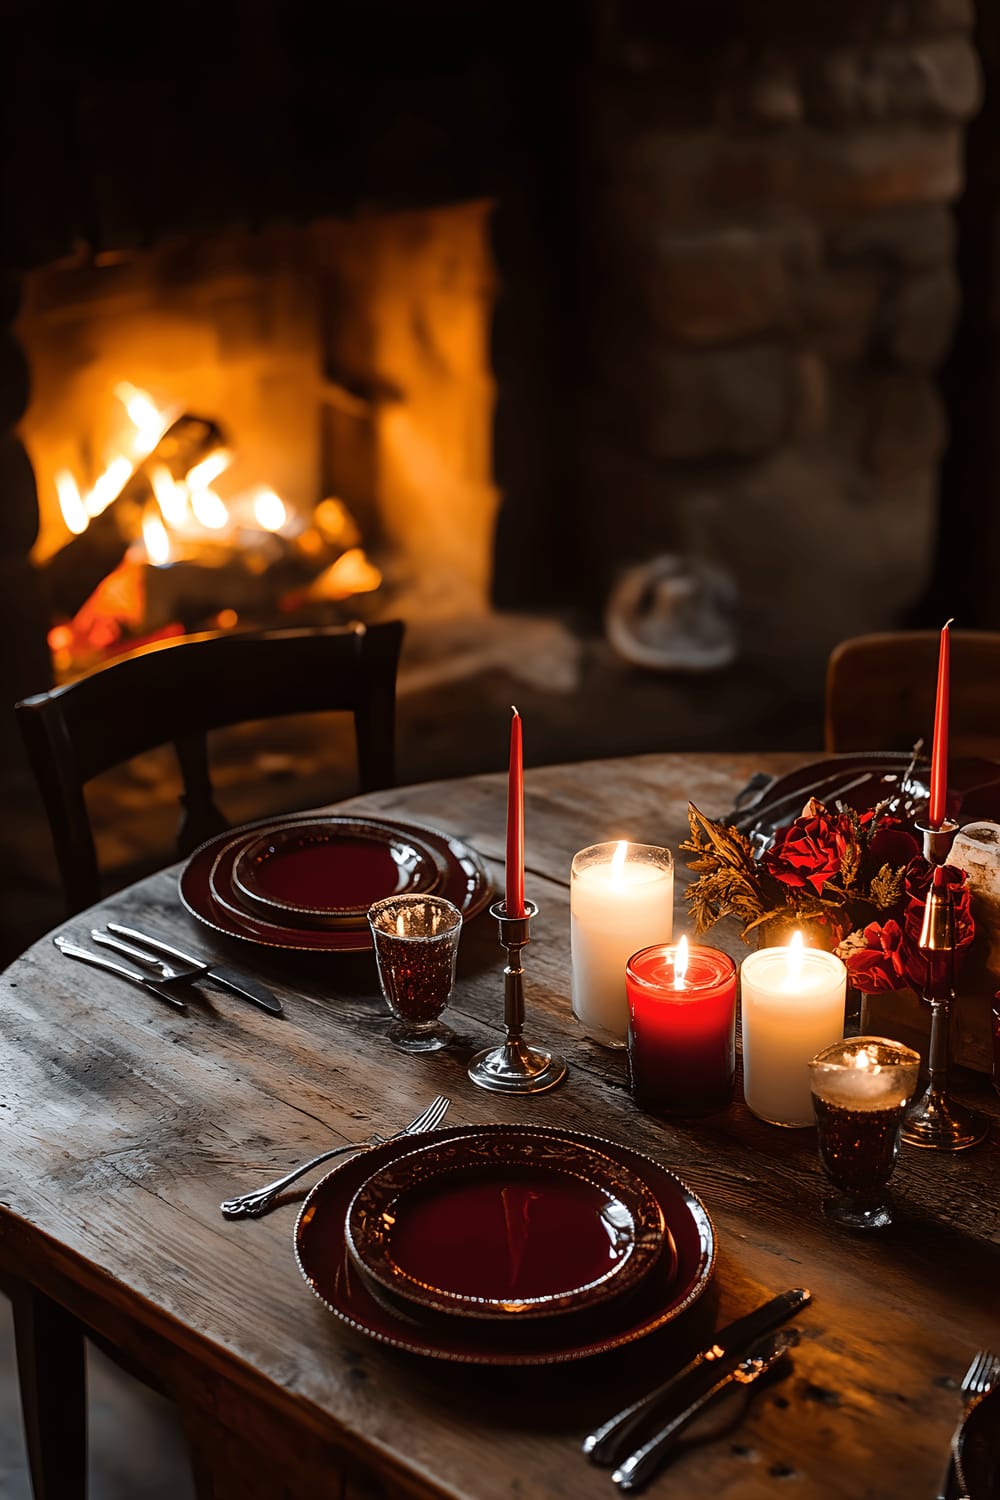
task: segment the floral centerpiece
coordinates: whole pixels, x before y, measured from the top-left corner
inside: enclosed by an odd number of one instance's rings
[[[934,869],[924,858],[910,822],[883,803],[862,813],[841,804],[832,809],[811,798],[798,818],[777,830],[768,846],[760,851],[737,828],[714,823],[689,803],[690,838],[680,845],[697,876],[685,894],[699,935],[724,916],[736,916],[743,924],[743,938],[748,941],[769,929],[797,926],[814,945],[834,950],[847,966],[849,982],[860,991],[875,993],[911,987],[921,993],[927,978],[926,959],[918,947],[926,895]],[[970,896],[964,872],[948,864],[942,867],[953,894],[957,953],[966,949],[975,935]]]

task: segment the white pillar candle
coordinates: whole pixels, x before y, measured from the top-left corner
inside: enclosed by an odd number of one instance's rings
[[[668,849],[625,842],[598,844],[577,852],[572,862],[571,895],[572,1009],[592,1039],[612,1047],[624,1046],[628,1028],[628,1006],[625,982],[625,967],[631,955],[652,944],[669,943],[673,933],[673,857]]]
[[[768,1122],[788,1126],[805,1126],[814,1123],[808,1065],[817,1052],[843,1037],[846,988],[846,967],[835,954],[802,946],[801,935],[796,933],[788,947],[763,949],[744,958],[740,973],[745,1102],[753,1113]]]

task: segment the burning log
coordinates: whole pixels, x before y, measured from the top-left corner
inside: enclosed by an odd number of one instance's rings
[[[89,524],[40,566],[42,592],[52,620],[71,620],[101,582],[118,567],[130,545],[140,536],[142,512],[154,496],[151,474],[156,464],[165,467],[179,483],[192,468],[224,444],[221,429],[210,420],[186,413],[173,422],[153,450],[134,468],[114,499]]]

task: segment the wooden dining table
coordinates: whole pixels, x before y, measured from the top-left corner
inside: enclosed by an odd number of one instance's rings
[[[651,1485],[650,1494],[891,1500],[935,1495],[961,1408],[960,1378],[977,1347],[1000,1348],[1000,1153],[997,1130],[978,1148],[952,1155],[903,1147],[891,1184],[896,1220],[885,1232],[852,1235],[825,1220],[815,1130],[771,1127],[748,1112],[738,1083],[725,1112],[679,1120],[642,1112],[630,1097],[625,1054],[591,1042],[570,1012],[569,870],[575,850],[614,837],[677,849],[686,834],[688,799],[713,818],[725,814],[753,771],[781,773],[815,756],[657,754],[528,770],[525,789],[526,894],[539,906],[526,955],[526,1038],[558,1049],[570,1066],[561,1086],[533,1096],[507,1096],[475,1088],[465,1070],[473,1052],[502,1038],[504,956],[486,910],[465,925],[449,1014],[457,1040],[438,1054],[404,1055],[391,1045],[372,954],[290,954],[216,936],[182,908],[176,865],[120,891],[58,929],[87,944],[90,928],[116,919],[237,966],[272,985],[285,1004],[281,1019],[212,988],[177,1013],[130,984],[68,960],[45,936],[0,976],[0,1273],[34,1295],[43,1347],[46,1316],[72,1318],[173,1398],[183,1415],[201,1496],[310,1500],[369,1496],[525,1500],[597,1500],[615,1493],[608,1473],[583,1457],[580,1442],[593,1426],[671,1372],[721,1325],[785,1288],[808,1287],[813,1301],[795,1319],[801,1338],[782,1374],[676,1454]],[[332,1145],[398,1129],[438,1092],[453,1101],[445,1124],[527,1123],[583,1131],[638,1149],[677,1175],[704,1203],[717,1236],[715,1269],[703,1295],[675,1321],[620,1350],[538,1369],[460,1365],[390,1349],[341,1323],[307,1287],[293,1254],[294,1200],[259,1220],[226,1221],[219,1202]],[[338,805],[442,829],[478,849],[502,889],[506,777],[484,775],[393,789]],[[1000,1119],[1000,1107],[986,1075],[954,1070],[954,1093]],[[720,924],[709,941],[739,957],[745,950],[737,931]],[[691,875],[677,855],[677,929],[686,925],[681,891]]]

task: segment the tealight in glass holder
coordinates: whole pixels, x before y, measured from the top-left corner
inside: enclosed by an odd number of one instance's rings
[[[855,1230],[881,1229],[892,1223],[892,1210],[886,1187],[897,1157],[901,1119],[917,1085],[920,1062],[919,1054],[894,1041],[879,1037],[858,1037],[834,1043],[821,1051],[809,1064],[810,1085],[817,1126],[820,1160],[837,1193],[824,1201],[823,1213],[838,1225]]]
[[[458,908],[444,898],[421,893],[383,898],[368,910],[382,992],[394,1019],[389,1031],[389,1040],[402,1051],[418,1053],[440,1050],[452,1041],[455,1033],[439,1019],[448,1003],[454,984],[462,915]]]

